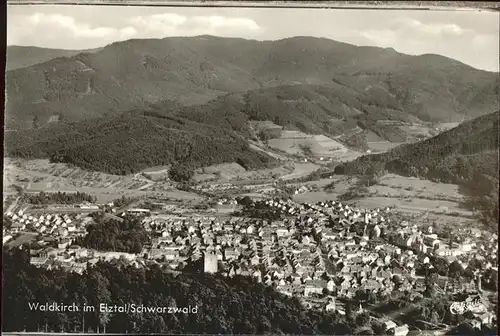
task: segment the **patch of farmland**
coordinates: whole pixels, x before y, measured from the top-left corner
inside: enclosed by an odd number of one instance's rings
[[[267,120],[265,121],[251,121],[249,122],[250,126],[256,130],[257,131],[264,130],[268,130],[273,129],[271,130],[279,129],[279,130],[283,129],[283,126],[278,125],[272,122],[272,121]]]
[[[372,142],[385,142],[385,140],[374,132],[370,130],[365,130],[364,133],[365,138],[367,143]]]
[[[439,123],[436,127],[438,130],[443,131],[449,130],[456,127],[461,123],[457,122],[451,122],[449,123]]]
[[[295,163],[294,171],[291,173],[281,177],[282,180],[289,180],[299,178],[306,176],[319,169],[321,167],[317,165],[310,163],[297,163],[296,165]]]
[[[459,186],[454,184],[444,183],[438,183],[427,180],[420,179],[412,177],[405,177],[394,174],[388,174],[379,179],[379,185],[386,186],[395,189],[407,189],[412,191],[423,192],[432,196],[446,196],[451,198],[449,199],[462,199],[463,195],[459,191]]]
[[[249,142],[249,147],[254,150],[262,152],[278,160],[286,160],[289,158],[285,156],[274,152],[268,149],[266,149],[262,148],[255,144],[251,142]]]
[[[415,137],[422,137],[429,138],[435,135],[431,128],[428,127],[423,125],[402,125],[404,126],[399,126],[400,129],[406,133]]]
[[[308,148],[313,156],[334,157],[338,157],[348,153],[348,149],[339,142],[323,135],[310,135],[297,131],[282,131],[280,138],[268,140],[268,146],[286,153],[293,155],[299,155],[304,154],[304,147]]]
[[[182,201],[195,202],[201,199],[197,194],[176,190],[168,183],[155,183],[147,180],[139,174],[133,175],[121,176],[85,171],[62,164],[53,164],[45,160],[33,160],[11,159],[7,158],[4,173],[4,181],[11,185],[15,184],[26,187],[26,191],[36,193],[41,191],[48,192],[74,192],[79,191],[96,196],[98,202],[106,203],[122,196],[133,197],[143,197],[147,196],[165,198],[178,199]],[[51,174],[64,174],[62,176]],[[4,183],[4,188],[9,186]]]
[[[227,163],[223,164],[213,165],[211,166],[202,168],[198,170],[199,173],[204,174],[220,174],[226,176],[235,176],[239,174],[247,172],[246,171],[246,169],[240,165],[236,163]]]
[[[299,155],[303,154],[302,146],[308,146],[313,153],[320,154],[326,154],[326,150],[314,145],[316,144],[308,138],[288,138],[284,139],[280,138],[278,139],[272,139],[267,142],[270,147],[292,155]]]
[[[139,187],[147,184],[147,181],[143,181],[136,178],[132,175],[124,176],[114,175],[97,172],[83,171],[85,170],[60,163],[51,163],[47,160],[33,160],[11,159],[6,161],[6,168],[3,173],[10,175],[7,180],[11,183],[17,183],[21,181],[25,181],[29,189],[41,191],[51,189],[72,190],[85,187],[94,188],[122,188],[126,189]]]
[[[257,170],[246,170],[241,166],[235,163],[225,164],[215,165],[199,169],[197,171],[193,179],[198,182],[210,181],[213,180],[219,182],[223,181],[228,182],[237,183],[236,181],[242,182],[251,180],[252,181],[267,179],[274,179],[280,176],[292,173],[294,170],[293,164],[289,165],[285,164],[277,167]]]
[[[337,141],[323,135],[315,135],[313,138],[320,146],[330,151],[344,151],[344,153],[347,149],[346,147]]]
[[[250,193],[244,193],[239,195],[240,197],[244,197],[247,196],[251,198],[264,199],[268,197],[268,196],[263,193],[257,193],[254,192]]]
[[[366,154],[363,153],[358,151],[353,150],[349,150],[345,153],[332,157],[334,159],[340,162],[345,162],[352,161]]]
[[[339,175],[333,175],[332,178],[328,178],[310,181],[303,183],[303,185],[308,186],[317,186],[321,188],[322,188],[333,183],[338,183],[344,179],[341,180]]]
[[[143,170],[142,173],[156,173],[168,171],[169,167],[170,166],[158,166],[154,167],[151,167]]]
[[[170,166],[157,166],[155,167],[147,168],[140,173],[140,175],[136,175],[136,177],[138,177],[142,176],[152,181],[163,181],[168,180],[169,176],[168,177],[168,173]]]
[[[404,143],[395,143],[387,141],[378,141],[376,142],[367,142],[368,147],[369,147],[372,152],[385,152],[402,144]]]
[[[411,198],[404,199],[384,197],[366,197],[355,201],[360,207],[367,208],[387,207],[394,206],[401,211],[430,212],[445,214],[455,213],[467,217],[473,217],[473,212],[464,210],[460,206],[457,202],[431,200],[415,198]]]
[[[323,201],[336,200],[338,199],[339,195],[340,194],[334,193],[330,193],[322,191],[318,191],[316,192],[307,192],[302,194],[294,195],[293,194],[292,198],[295,202],[304,203],[315,203]]]
[[[218,176],[215,174],[201,174],[197,173],[193,176],[192,180],[197,183],[206,182],[218,179]]]

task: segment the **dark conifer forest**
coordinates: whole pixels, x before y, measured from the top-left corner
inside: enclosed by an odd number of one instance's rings
[[[84,169],[121,175],[135,173],[150,167],[163,165],[186,166],[190,169],[227,162],[242,160],[248,163],[248,168],[259,168],[272,165],[274,160],[265,154],[250,149],[246,140],[239,134],[219,127],[196,123],[185,119],[166,115],[152,115],[139,111],[135,111],[114,117],[104,117],[95,120],[56,125],[36,131],[25,131],[13,132],[6,139],[6,155],[31,159],[38,158],[50,158],[52,162],[62,162],[78,166]]]
[[[402,175],[429,179],[437,182],[458,184],[469,197],[469,207],[484,211],[481,219],[489,226],[495,228],[499,221],[498,202],[498,185],[499,181],[498,170],[499,126],[500,112],[495,112],[464,123],[457,127],[430,139],[413,144],[403,145],[383,154],[367,155],[350,162],[339,165],[335,169],[335,173],[353,175],[379,175],[385,172],[390,172]]]
[[[80,275],[59,270],[45,270],[29,265],[29,251],[17,249],[8,252],[4,251],[3,304],[4,310],[3,331],[25,330],[30,331],[101,331],[121,333],[128,332],[144,333],[157,332],[174,334],[259,333],[320,334],[341,335],[350,334],[352,329],[341,316],[333,313],[324,313],[306,310],[296,298],[287,297],[264,285],[245,277],[226,278],[222,276],[205,275],[171,274],[154,265],[146,269],[127,266],[120,261],[113,263],[98,263]],[[135,304],[147,306],[198,307],[197,313],[136,314],[116,313],[111,314],[99,313],[99,306],[102,302],[111,305]],[[96,312],[39,312],[30,310],[29,302],[71,304],[96,306]]]
[[[41,192],[37,194],[23,194],[23,200],[32,204],[39,205],[54,204],[70,204],[86,202],[96,202],[96,197],[82,192],[70,193],[63,192],[50,193]]]
[[[102,213],[93,215],[98,223],[87,226],[87,232],[85,236],[77,239],[74,243],[79,246],[100,251],[113,251],[139,254],[141,252],[144,244],[149,241],[149,237],[142,224],[139,218],[127,217],[121,222],[114,220],[105,220]]]

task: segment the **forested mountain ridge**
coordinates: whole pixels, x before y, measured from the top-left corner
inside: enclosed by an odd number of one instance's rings
[[[336,174],[363,175],[378,175],[386,171],[406,176],[411,176],[437,180],[443,182],[460,184],[471,197],[471,206],[479,210],[484,210],[486,216],[484,220],[494,226],[498,221],[499,150],[500,146],[499,135],[500,111],[493,113],[463,123],[457,127],[426,140],[412,144],[401,145],[385,153],[363,156],[353,161],[339,165],[335,169]]]
[[[357,325],[351,315],[350,325],[344,317],[334,313],[311,311],[302,306],[297,298],[288,297],[248,277],[226,278],[220,275],[198,274],[185,274],[173,275],[162,270],[158,265],[136,268],[116,260],[115,264],[100,262],[86,270],[82,275],[61,270],[46,270],[29,265],[29,251],[16,249],[9,252],[3,251],[4,270],[3,285],[4,290],[3,305],[10,308],[4,312],[2,331],[37,331],[41,329],[53,332],[83,331],[124,333],[217,334],[267,334],[352,334]],[[101,302],[110,306],[130,304],[158,307],[197,308],[197,313],[113,313],[105,314],[99,312]],[[96,307],[95,312],[50,312],[30,310],[29,303],[56,303],[69,305],[73,302],[81,308],[84,303]]]
[[[86,52],[97,52],[101,48],[85,50],[70,50],[60,49],[44,48],[29,46],[14,46],[8,46],[6,50],[6,55],[7,59],[6,66],[7,71],[26,67],[45,62],[60,57],[71,57]]]
[[[382,95],[372,96],[366,93],[335,83],[326,85],[306,84],[284,85],[247,91],[248,92],[227,94],[205,104],[177,109],[177,115],[199,122],[215,124],[240,132],[247,133],[247,121],[269,121],[287,128],[296,129],[309,134],[323,134],[331,136],[341,135],[357,126],[364,129],[373,131],[383,138],[389,141],[404,142],[407,135],[396,127],[385,127],[377,121],[388,120],[404,123],[419,122],[418,118],[404,112],[398,102],[389,95]],[[176,111],[168,107],[172,103],[168,102],[164,110]]]
[[[499,148],[499,123],[500,111],[493,113],[463,123],[457,127],[426,140],[417,143],[401,145],[385,153],[363,156],[354,161],[339,165],[336,169],[337,173],[357,174],[369,171],[377,171],[385,169],[389,171],[404,175],[418,175],[438,179],[444,182],[457,183],[472,179],[475,174],[483,174],[491,176],[498,175],[495,154]],[[492,160],[481,161],[475,160],[482,155],[485,159],[491,156]]]
[[[410,123],[416,119],[401,111],[394,100],[389,97],[374,102],[373,97],[333,82],[327,86],[309,84],[285,85],[248,91],[244,93],[234,93],[226,94],[205,104],[193,106],[184,106],[175,101],[163,101],[119,114],[114,114],[73,122],[62,121],[50,124],[35,130],[10,131],[6,137],[5,148],[7,156],[30,158],[46,158],[73,164],[85,169],[121,174],[136,172],[151,166],[181,163],[193,167],[225,162],[238,162],[249,168],[266,166],[273,160],[250,150],[246,142],[252,135],[248,121],[271,120],[276,124],[314,134],[338,135],[357,126],[372,130],[388,140],[405,141],[405,135],[395,129],[386,129],[377,124],[377,120],[392,119]]]
[[[301,84],[326,85],[337,84],[336,92],[341,96],[357,92],[372,98],[377,105],[379,100],[390,101],[398,111],[424,120],[453,121],[476,116],[493,109],[491,105],[496,103],[498,90],[498,74],[481,71],[456,61],[437,55],[410,56],[401,54],[393,50],[373,47],[359,47],[322,38],[304,37],[289,38],[277,41],[259,41],[208,36],[159,39],[133,40],[113,43],[96,52],[56,58],[43,63],[10,71],[6,74],[7,102],[6,126],[10,129],[41,127],[49,121],[72,121],[116,114],[135,108],[147,108],[149,104],[164,100],[178,100],[186,105],[201,104],[226,93],[244,92],[277,86]]]
[[[128,174],[137,172],[150,167],[164,165],[185,165],[193,168],[227,162],[238,162],[248,169],[263,167],[273,164],[274,160],[265,154],[251,150],[246,140],[238,133],[214,126],[198,123],[174,116],[161,115],[146,111],[131,111],[121,115],[104,117],[78,122],[53,124],[34,132],[30,130],[10,132],[5,141],[5,152],[7,156],[27,158],[48,158],[55,162],[62,162],[76,165],[84,169],[115,174]]]

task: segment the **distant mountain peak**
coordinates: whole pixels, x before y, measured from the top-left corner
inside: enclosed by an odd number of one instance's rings
[[[323,85],[328,89],[334,83],[342,86],[346,92],[364,92],[367,87],[381,85],[380,90],[370,90],[362,95],[373,95],[374,106],[394,108],[423,120],[438,120],[459,119],[465,116],[477,116],[492,110],[492,106],[498,103],[494,82],[498,77],[441,56],[411,56],[398,53],[390,48],[360,47],[324,38],[297,36],[277,41],[260,41],[235,38],[225,38],[205,34],[193,37],[172,37],[161,39],[134,39],[113,43],[94,52],[33,49],[27,59],[8,50],[8,69],[17,71],[8,71],[6,81],[8,97],[6,123],[11,128],[32,128],[34,116],[42,126],[56,114],[66,121],[94,118],[105,113],[120,113],[126,110],[143,107],[158,101],[174,99],[185,105],[202,104],[226,93],[243,92],[282,85],[303,84]],[[83,62],[90,71],[82,72],[74,60]],[[91,96],[84,96],[90,82],[94,92]],[[360,113],[373,114],[371,107]],[[52,71],[57,57],[57,71]],[[339,99],[346,93],[338,91]],[[353,106],[354,101],[343,104]]]

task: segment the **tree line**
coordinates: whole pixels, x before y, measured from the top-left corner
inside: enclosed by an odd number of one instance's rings
[[[22,198],[24,202],[40,205],[51,204],[70,204],[86,202],[95,203],[98,199],[94,196],[78,191],[75,193],[58,192],[54,193],[47,193],[42,191],[38,194],[23,194]]]
[[[430,139],[414,144],[401,145],[385,153],[380,154],[363,156],[353,161],[338,165],[334,170],[334,174],[358,175],[376,177],[386,172],[390,172],[405,176],[424,178],[438,182],[459,184],[469,195],[469,207],[482,211],[484,223],[494,228],[498,220],[498,159],[499,137],[498,120],[500,112],[496,112],[470,121]]]
[[[85,236],[76,239],[75,244],[84,247],[101,251],[113,251],[131,253],[140,253],[145,243],[149,241],[148,233],[145,231],[140,219],[130,216],[125,217],[122,223],[114,219],[107,220],[104,218],[104,214],[94,215],[96,223],[87,226],[87,232]]]
[[[198,334],[228,334],[237,333],[252,334],[257,333],[320,334],[339,335],[352,334],[355,328],[355,319],[349,325],[345,318],[337,314],[305,309],[297,298],[285,296],[251,278],[243,277],[226,278],[219,275],[198,274],[194,277],[188,274],[172,275],[156,264],[146,268],[137,268],[127,265],[122,261],[111,263],[100,262],[80,275],[59,270],[45,270],[29,265],[29,251],[17,249],[3,253],[4,269],[4,308],[3,331],[14,331],[80,332],[143,333]],[[131,303],[147,306],[198,307],[197,314],[150,314],[100,313],[98,306],[102,303],[121,305]],[[93,306],[97,309],[92,312],[50,312],[30,311],[29,302],[72,304]]]
[[[204,166],[223,163],[240,161],[245,162],[248,168],[260,168],[272,165],[275,160],[263,153],[252,150],[245,139],[238,133],[213,125],[203,124],[167,115],[154,117],[143,111],[135,111],[118,116],[98,118],[92,121],[83,121],[70,124],[56,124],[39,130],[15,132],[6,139],[6,153],[10,156],[26,158],[47,158],[54,162],[72,164],[84,169],[120,175],[135,173],[150,167],[168,165],[187,167],[191,170]]]

